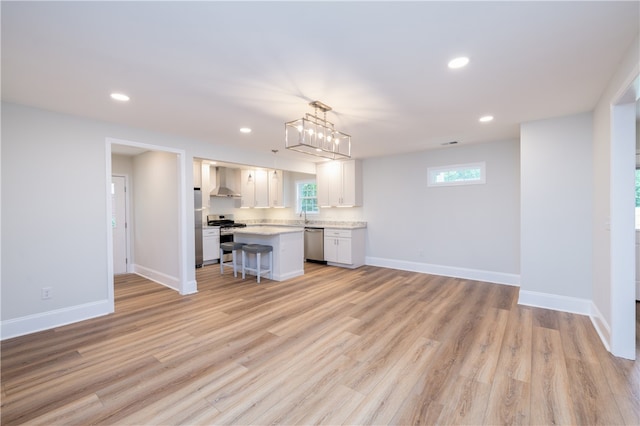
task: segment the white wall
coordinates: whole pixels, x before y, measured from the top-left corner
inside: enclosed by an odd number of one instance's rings
[[[593,148],[594,170],[593,178],[594,190],[592,231],[594,238],[594,246],[592,263],[593,267],[593,301],[596,311],[596,324],[606,343],[611,344],[612,322],[616,305],[613,295],[620,290],[612,287],[612,277],[611,260],[612,254],[610,224],[612,212],[611,207],[612,193],[611,189],[612,161],[611,153],[613,149],[611,115],[612,103],[617,102],[620,95],[638,75],[640,56],[640,39],[636,38],[629,47],[615,74],[604,91],[594,111],[594,144]],[[627,352],[633,353],[634,342],[630,342],[631,349]],[[629,323],[634,322],[632,318],[623,321]],[[612,348],[614,354],[619,353],[616,349]]]
[[[75,118],[4,104],[2,108],[2,295],[2,337],[47,328],[48,319],[40,314],[47,312],[57,312],[56,317],[65,323],[65,309],[76,308],[80,316],[93,309],[98,313],[108,313],[106,207],[105,156],[104,138],[96,145],[94,129]],[[41,301],[42,287],[51,287],[53,298]],[[24,322],[8,321],[23,318]]]
[[[165,152],[150,151],[133,157],[134,168],[133,187],[134,191],[133,202],[136,208],[133,216],[135,225],[134,237],[135,271],[150,278],[155,279],[175,289],[180,291],[179,266],[180,253],[179,248],[179,225],[178,210],[168,206],[177,206],[179,202],[178,181],[178,160],[177,155]]]
[[[586,113],[570,116],[521,124],[521,282],[520,303],[537,305],[535,298],[551,298],[546,306],[551,307],[558,296],[567,297],[579,305],[592,296],[592,273],[590,268],[592,248],[592,198],[593,184],[591,178],[593,172],[592,159],[592,113]],[[563,310],[581,310],[574,305],[555,306]]]
[[[498,142],[455,146],[442,149],[380,158],[366,159],[363,164],[364,198],[363,215],[368,222],[367,237],[367,263],[376,265],[514,284],[518,284],[519,264],[519,141]],[[486,161],[486,184],[461,186],[427,187],[427,167]]]

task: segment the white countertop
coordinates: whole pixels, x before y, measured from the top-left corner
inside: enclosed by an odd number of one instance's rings
[[[367,228],[367,222],[329,221],[309,220],[307,224],[302,220],[290,220],[292,221],[272,222],[268,222],[248,223],[247,226],[253,226],[286,227],[300,227],[319,228],[342,229],[362,229]],[[238,222],[245,222],[242,220],[238,220]]]
[[[267,236],[285,234],[289,233],[304,232],[304,227],[278,226],[248,226],[243,228],[235,228],[233,233],[237,234],[265,235]]]

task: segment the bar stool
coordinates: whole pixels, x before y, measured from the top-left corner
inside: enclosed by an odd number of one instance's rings
[[[242,278],[245,279],[245,271],[255,272],[257,275],[257,282],[260,283],[261,274],[268,272],[271,279],[273,276],[273,247],[268,245],[252,244],[247,244],[242,247]],[[269,253],[269,269],[262,269],[261,260],[261,253]],[[248,259],[246,258],[246,254],[256,254],[256,267],[252,268],[248,267]]]
[[[237,277],[237,271],[236,254],[238,250],[241,250],[245,243],[235,242],[225,242],[220,244],[220,270],[221,276],[224,272],[224,267],[233,267],[234,277]],[[231,251],[232,255],[232,259],[231,262],[224,262],[223,257],[224,251]]]

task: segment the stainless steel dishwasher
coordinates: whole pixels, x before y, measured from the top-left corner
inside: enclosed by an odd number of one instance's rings
[[[324,228],[305,227],[304,240],[304,255],[306,260],[314,262],[325,263],[324,256]]]

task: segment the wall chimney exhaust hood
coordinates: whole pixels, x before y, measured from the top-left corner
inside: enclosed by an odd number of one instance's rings
[[[216,167],[216,182],[217,186],[211,191],[210,195],[218,197],[232,197],[237,198],[242,196],[235,191],[230,188],[227,184],[228,179],[231,181],[233,181],[235,175],[234,170],[223,167]]]

